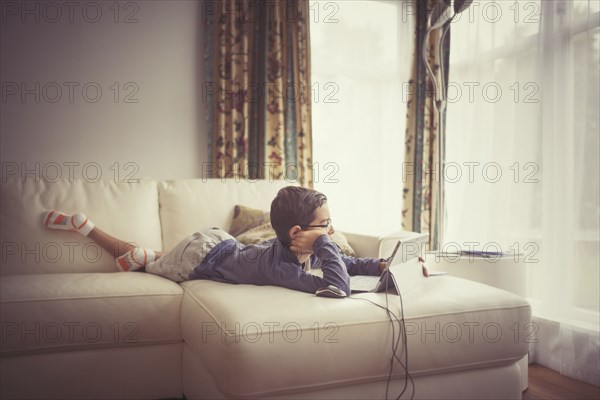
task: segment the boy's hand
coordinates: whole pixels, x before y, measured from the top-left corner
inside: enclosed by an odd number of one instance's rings
[[[314,241],[320,236],[327,233],[326,229],[319,228],[315,228],[310,230],[301,230],[297,232],[294,236],[290,245],[290,250],[295,254],[299,256],[300,255],[312,254]]]

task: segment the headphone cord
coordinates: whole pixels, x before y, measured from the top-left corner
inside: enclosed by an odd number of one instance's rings
[[[414,381],[407,367],[408,362],[407,345],[406,347],[407,340],[403,306],[402,298],[400,294],[400,299],[402,318],[400,319],[389,309],[388,294],[386,289],[385,299],[386,297],[386,305],[385,307],[378,304],[373,301],[364,298],[348,297],[355,300],[362,300],[370,303],[386,311],[392,330],[392,356],[386,387],[386,399],[388,398],[389,388],[393,371],[393,362],[395,358],[402,367],[405,372],[405,380],[403,389],[400,394],[396,399],[400,399],[407,389],[409,379],[412,387],[411,399],[413,399],[415,392],[415,386]],[[399,345],[401,336],[402,334],[403,341],[405,344],[405,362],[403,363],[396,353]],[[398,324],[400,332],[396,340],[395,334],[394,319]],[[386,278],[386,287],[387,289],[389,275]],[[393,275],[392,278],[395,282]]]
[[[408,385],[408,379],[410,379],[411,385],[411,400],[414,398],[415,390],[415,385],[412,377],[408,369],[408,347],[406,330],[404,309],[403,306],[403,300],[402,295],[398,289],[398,296],[399,296],[401,312],[402,332],[405,353],[405,363],[399,362],[403,367],[405,371],[405,384],[403,389],[396,399],[399,400],[406,390]],[[392,274],[392,279],[396,288],[399,288],[394,276]],[[386,296],[387,298],[387,291]]]

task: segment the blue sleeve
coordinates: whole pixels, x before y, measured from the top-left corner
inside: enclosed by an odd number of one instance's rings
[[[281,260],[274,265],[272,271],[263,271],[263,276],[267,276],[271,278],[270,284],[309,293],[315,293],[317,289],[330,285],[334,285],[349,295],[350,291],[349,276],[344,263],[335,244],[331,242],[328,236],[324,234],[318,237],[313,244],[313,249],[314,255],[322,261],[323,278],[303,271],[298,264],[287,260]]]
[[[377,276],[381,275],[379,268],[380,259],[366,258],[357,258],[341,255],[343,261],[346,266],[349,275],[366,275]]]
[[[313,252],[320,260],[323,273],[324,286],[333,285],[344,291],[348,296],[350,293],[350,280],[346,265],[344,262],[337,246],[333,243],[328,235],[324,234],[316,239],[313,245]]]

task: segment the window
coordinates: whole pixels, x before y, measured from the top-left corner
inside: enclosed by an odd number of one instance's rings
[[[310,1],[313,114],[312,119],[313,136],[314,188],[327,194],[336,229],[347,231],[380,234],[385,232],[401,230],[402,185],[401,172],[404,150],[404,134],[406,114],[406,105],[402,96],[402,82],[407,81],[409,57],[400,51],[408,51],[403,43],[410,44],[412,34],[402,22],[407,16],[402,14],[402,2],[390,1]]]

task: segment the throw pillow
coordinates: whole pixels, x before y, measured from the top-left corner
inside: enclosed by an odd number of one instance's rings
[[[266,223],[255,227],[235,237],[240,242],[244,244],[256,244],[275,238],[276,234],[272,227],[270,223]]]
[[[234,237],[239,235],[253,228],[266,223],[270,225],[270,213],[264,211],[240,205],[236,205],[234,208],[234,215],[229,232]]]

